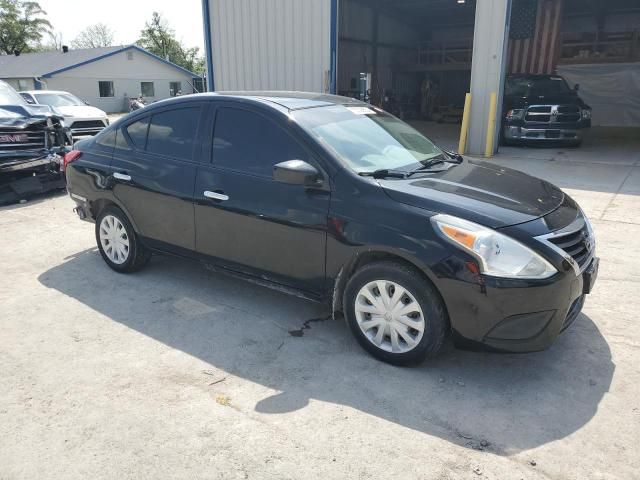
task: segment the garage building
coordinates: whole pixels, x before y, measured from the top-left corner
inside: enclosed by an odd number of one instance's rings
[[[210,90],[301,90],[360,96],[364,86],[368,93],[367,99],[407,119],[428,119],[443,122],[459,122],[466,92],[472,92],[468,153],[480,154],[485,151],[491,92],[497,92],[498,120],[495,126],[493,150],[497,149],[504,76],[509,73],[561,74],[572,84],[580,84],[580,96],[593,107],[593,125],[640,127],[640,4],[633,0],[203,0],[203,10]]]

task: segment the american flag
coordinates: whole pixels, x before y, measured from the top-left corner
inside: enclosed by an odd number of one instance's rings
[[[559,39],[559,34],[563,0],[513,0],[510,27],[510,36],[508,56],[509,73],[549,74],[554,73],[556,57]]]

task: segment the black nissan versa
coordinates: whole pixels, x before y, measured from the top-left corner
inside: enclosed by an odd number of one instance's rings
[[[330,304],[334,312],[341,311],[360,344],[377,358],[396,364],[416,363],[437,353],[449,331],[458,343],[501,351],[524,352],[545,349],[577,317],[596,278],[598,266],[590,224],[578,205],[558,188],[542,180],[493,164],[467,159],[440,149],[411,127],[379,109],[352,99],[315,94],[266,92],[192,95],[157,103],[116,122],[95,137],[80,142],[64,159],[69,190],[81,218],[95,223],[96,241],[104,261],[117,272],[131,272],[143,267],[153,253],[168,253],[200,260],[224,271]]]

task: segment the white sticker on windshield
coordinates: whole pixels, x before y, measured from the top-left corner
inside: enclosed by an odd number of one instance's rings
[[[355,114],[360,115],[375,115],[376,113],[375,111],[369,108],[365,107],[347,107],[348,110]]]

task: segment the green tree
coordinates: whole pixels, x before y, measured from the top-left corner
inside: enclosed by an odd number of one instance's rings
[[[114,41],[114,33],[105,23],[98,23],[89,26],[79,33],[73,41],[72,39],[71,46],[74,48],[95,48],[112,46]]]
[[[146,22],[145,27],[141,32],[141,37],[138,41],[137,44],[154,54],[170,61],[190,71],[200,74],[204,73],[204,60],[198,47],[185,47],[180,41],[176,39],[174,30],[170,28],[168,22],[157,12],[153,12],[151,21]]]
[[[50,23],[46,18],[46,13],[36,1],[11,0],[0,0],[0,52],[8,55],[25,52],[33,51],[39,43],[44,35],[50,33],[52,27]]]

